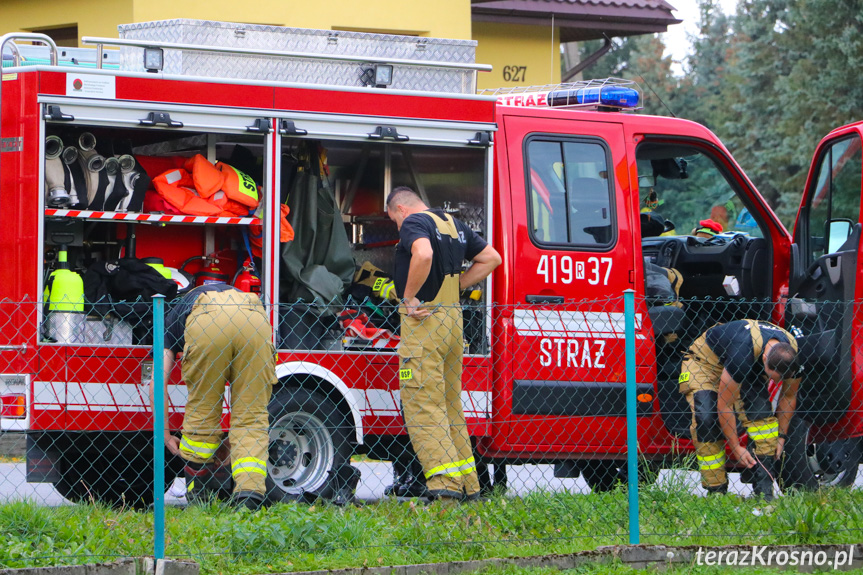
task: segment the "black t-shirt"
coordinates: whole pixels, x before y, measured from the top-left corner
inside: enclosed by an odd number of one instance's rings
[[[767,385],[768,379],[761,356],[755,357],[750,325],[746,320],[738,320],[710,328],[706,333],[706,342],[716,355],[733,380],[738,383],[745,410],[750,420],[762,419],[769,416],[772,412]],[[782,329],[767,322],[756,322],[762,334],[762,351],[768,341],[772,339],[785,343],[791,343],[792,336]]]
[[[219,292],[237,289],[232,286],[222,283],[217,283],[197,287],[190,290],[168,304],[170,309],[165,318],[165,335],[164,348],[179,353],[183,351],[185,342],[185,325],[188,317],[197,299],[202,293],[210,291]]]
[[[428,277],[416,297],[421,301],[431,301],[437,296],[446,275],[459,274],[464,260],[471,260],[487,246],[487,242],[462,222],[438,209],[432,209],[433,213],[442,219],[453,218],[459,236],[458,240],[439,232],[436,223],[429,215],[422,213],[411,214],[403,222],[400,231],[400,241],[396,248],[394,282],[399,298],[403,298],[410,264],[412,243],[418,238],[429,238],[433,252],[432,266]]]

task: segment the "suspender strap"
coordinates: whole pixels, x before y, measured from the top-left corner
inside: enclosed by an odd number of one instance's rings
[[[454,222],[452,218],[445,214],[446,219],[441,218],[428,209],[427,211],[422,212],[430,217],[435,223],[438,229],[442,234],[446,234],[455,239],[458,239],[458,233]]]
[[[459,304],[459,283],[458,279],[460,270],[445,275],[441,286],[435,298],[430,302],[426,302],[426,305],[454,305]],[[442,236],[446,235],[453,239],[454,242],[459,242],[459,234],[452,217],[445,214],[445,219],[430,211],[424,211],[423,213],[430,217],[435,224],[438,230]],[[451,257],[451,254],[441,254],[441,257],[447,258]],[[454,266],[458,265],[462,262],[447,262]]]

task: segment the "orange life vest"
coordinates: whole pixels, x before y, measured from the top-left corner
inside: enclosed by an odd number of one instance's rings
[[[222,209],[201,197],[196,190],[192,176],[185,169],[179,168],[161,174],[153,179],[153,184],[158,194],[179,211],[185,214],[204,216],[218,216],[222,213]]]
[[[254,222],[249,225],[249,239],[253,255],[257,257],[262,257],[263,236],[263,225],[261,221],[262,214],[258,213]],[[280,204],[280,243],[285,243],[294,240],[294,231],[288,220],[289,208],[286,204]]]
[[[209,199],[221,189],[224,181],[224,177],[218,169],[201,154],[197,154],[185,161],[185,168],[192,176],[195,188],[202,197]]]
[[[224,180],[221,188],[229,199],[242,205],[247,208],[246,213],[256,208],[259,203],[259,197],[256,183],[251,177],[231,166],[222,162],[217,162],[215,167],[220,171],[224,178]]]

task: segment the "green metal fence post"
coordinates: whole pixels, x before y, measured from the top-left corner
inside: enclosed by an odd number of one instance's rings
[[[165,446],[164,442],[165,414],[164,405],[166,405],[164,373],[164,313],[165,297],[158,295],[153,297],[153,346],[154,420],[153,439],[154,463],[154,559],[159,560],[165,558],[165,503],[164,498],[165,490]]]
[[[634,290],[624,290],[625,342],[626,392],[627,463],[629,518],[629,543],[634,545],[640,542],[638,476],[638,451],[636,405],[637,395],[635,345],[635,319]]]

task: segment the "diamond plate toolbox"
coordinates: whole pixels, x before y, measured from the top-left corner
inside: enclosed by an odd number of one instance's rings
[[[475,70],[447,68],[447,64],[475,64],[476,41],[354,32],[318,30],[186,19],[171,19],[118,26],[120,39],[216,47],[226,50],[237,49],[294,52],[302,55],[293,57],[200,51],[188,48],[164,50],[164,73],[171,74],[229,79],[239,79],[347,86],[363,86],[361,78],[365,63],[320,58],[336,56],[365,57],[379,61],[383,59],[410,60],[430,65],[395,64],[391,89],[475,94]],[[120,68],[127,71],[143,71],[143,48],[121,47]]]

